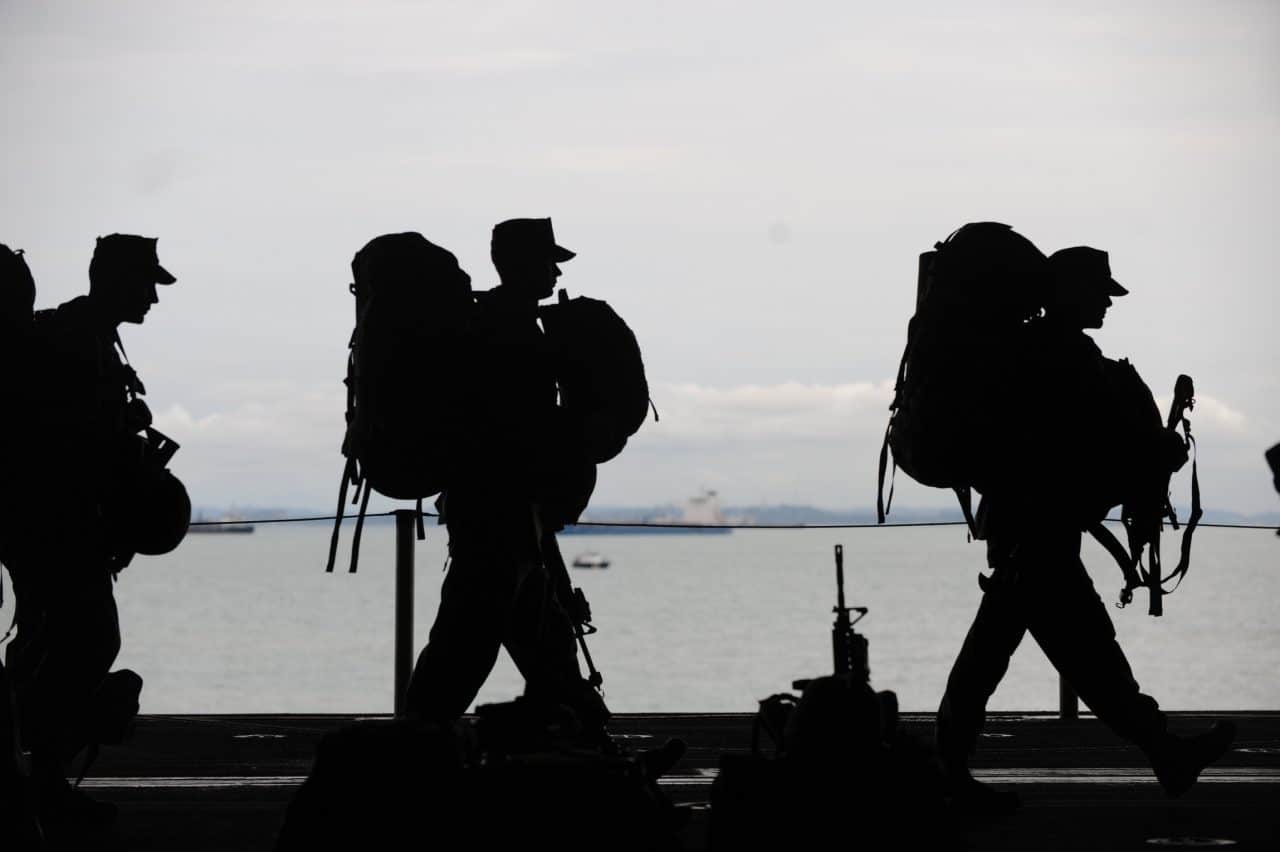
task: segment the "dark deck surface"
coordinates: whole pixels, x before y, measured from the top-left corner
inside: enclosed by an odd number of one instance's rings
[[[975,774],[1022,795],[1023,808],[1010,819],[967,828],[963,836],[968,849],[1149,849],[1211,844],[1211,840],[1234,841],[1234,848],[1280,850],[1280,713],[1175,714],[1173,729],[1188,732],[1204,729],[1211,718],[1231,717],[1241,730],[1233,751],[1180,800],[1166,799],[1139,753],[1090,717],[1070,723],[1042,714],[992,716],[974,764]],[[286,803],[309,769],[319,736],[352,721],[351,716],[232,716],[145,716],[131,745],[106,750],[84,783],[93,795],[119,803],[122,812],[114,837],[72,848],[271,850]],[[686,757],[663,781],[664,789],[677,804],[701,803],[683,836],[688,850],[705,848],[706,804],[720,753],[749,749],[751,717],[746,715],[656,714],[618,716],[610,729],[640,747],[679,735],[690,744]],[[906,715],[908,729],[928,736],[931,717]]]

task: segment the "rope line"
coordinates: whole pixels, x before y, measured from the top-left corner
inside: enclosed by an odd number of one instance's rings
[[[903,528],[965,526],[965,520],[948,521],[927,521],[878,524],[874,522],[795,524],[730,523],[718,524],[674,523],[643,521],[582,521],[567,526],[578,527],[590,527],[710,530],[803,530]],[[270,524],[325,521],[335,521],[336,515],[236,520],[202,521],[191,522],[190,527]],[[1276,530],[1277,526],[1272,524],[1212,523],[1200,522],[1199,527],[1256,530]],[[395,517],[396,510],[369,514],[365,517]],[[437,513],[423,511],[422,517],[438,517]],[[1121,523],[1119,518],[1106,518],[1105,523]]]

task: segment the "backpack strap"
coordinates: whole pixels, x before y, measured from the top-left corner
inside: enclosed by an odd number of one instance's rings
[[[888,499],[886,500],[884,492],[884,486],[890,454],[889,439],[893,424],[891,415],[889,423],[886,428],[879,456],[877,496],[877,524],[884,524],[891,507],[896,477],[896,459],[894,459],[889,488]]]
[[[348,458],[342,474],[333,530],[331,536],[329,551],[326,567],[326,573],[332,573],[334,569],[341,526],[344,517],[344,513],[349,484],[356,479],[356,461],[352,456]]]
[[[366,480],[360,478],[356,483],[357,488],[356,497],[360,499],[360,503],[353,537],[352,550],[349,573],[357,573],[359,552],[366,513],[372,489]],[[363,487],[363,494],[360,493]]]
[[[908,324],[908,339],[903,352],[895,380],[894,397],[889,407],[891,413],[885,432],[879,457],[877,497],[877,523],[884,524],[891,507],[897,466],[895,458],[890,476],[890,487],[887,502],[884,497],[884,484],[890,453],[889,442],[893,427],[894,416],[900,404],[902,389],[908,360],[912,347],[915,317]]]
[[[146,395],[146,390],[130,362],[117,329],[112,332],[112,344],[118,350],[124,365],[126,377],[126,393],[131,401],[139,395]]]
[[[1089,527],[1088,531],[1094,538],[1113,558],[1121,570],[1124,582],[1117,608],[1123,608],[1132,602],[1133,590],[1143,584],[1136,570],[1136,560],[1114,534],[1100,522]]]
[[[972,488],[966,485],[953,489],[957,496],[963,516],[967,525],[971,539],[981,539],[975,519],[972,504]]]
[[[1196,444],[1188,423],[1184,419],[1183,423],[1187,440],[1192,452],[1191,510],[1184,527],[1180,545],[1179,561],[1169,576],[1163,579],[1162,583],[1174,581],[1174,586],[1165,593],[1171,593],[1177,589],[1189,570],[1193,534],[1203,515],[1196,457]]]

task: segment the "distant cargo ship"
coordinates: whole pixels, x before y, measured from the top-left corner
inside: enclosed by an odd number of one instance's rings
[[[188,533],[198,533],[202,534],[223,533],[245,534],[254,532],[254,525],[239,518],[224,517],[213,519],[199,515],[192,519],[188,528]]]
[[[732,530],[724,525],[747,520],[726,517],[720,509],[717,491],[705,489],[687,501],[680,515],[656,515],[624,520],[593,521],[590,516],[584,516],[578,524],[566,526],[560,535],[616,535],[729,534]]]

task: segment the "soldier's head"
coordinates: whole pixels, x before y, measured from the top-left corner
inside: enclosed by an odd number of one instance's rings
[[[1050,256],[1051,286],[1046,308],[1047,318],[1084,329],[1101,328],[1108,308],[1112,305],[1112,298],[1125,295],[1129,292],[1111,277],[1108,253],[1091,247],[1077,246],[1059,250]]]
[[[556,244],[550,218],[536,219],[512,219],[501,222],[493,228],[491,243],[491,257],[502,285],[530,299],[539,300],[551,296],[561,273],[558,264],[573,258],[576,254]]]
[[[160,265],[157,255],[157,239],[132,235],[112,234],[97,239],[89,270],[91,296],[101,305],[113,322],[142,323],[151,306],[158,302],[156,285],[170,285],[177,279]]]
[[[26,263],[21,250],[11,250],[6,246],[0,243],[0,326],[15,327],[31,320],[35,297],[35,286],[33,277]]]

